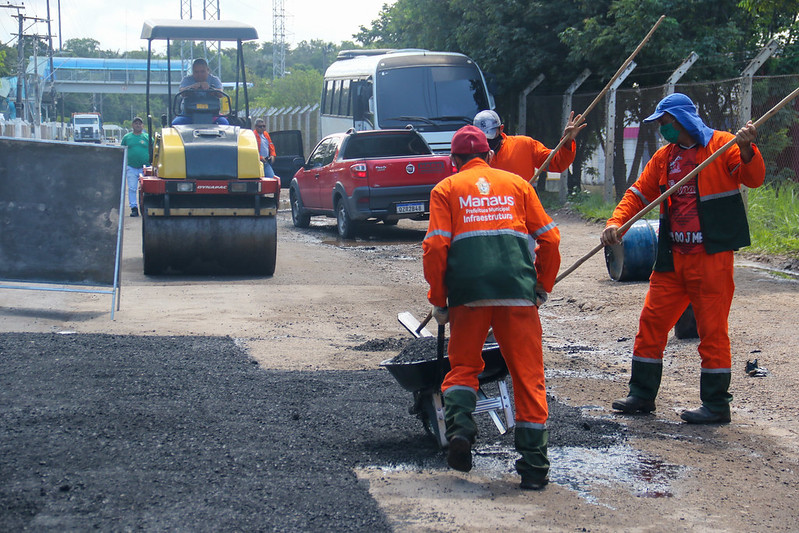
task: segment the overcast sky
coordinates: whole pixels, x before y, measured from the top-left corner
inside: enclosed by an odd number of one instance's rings
[[[100,48],[121,51],[146,48],[146,43],[140,37],[143,20],[151,18],[180,18],[181,0],[131,0],[118,2],[113,0],[60,0],[62,42],[75,38],[92,38],[100,41]],[[293,45],[304,40],[320,39],[324,41],[337,43],[351,39],[361,25],[368,26],[378,15],[384,3],[392,4],[394,0],[346,0],[337,2],[326,0],[284,0],[286,40]],[[254,25],[259,33],[259,41],[272,41],[272,0],[219,0],[221,18],[236,20]],[[0,40],[3,44],[16,43],[14,34],[18,33],[16,10],[0,8]],[[47,18],[47,0],[0,0],[0,6],[10,3],[14,5],[25,4],[25,17]],[[50,0],[50,14],[55,48],[58,48],[58,0]],[[48,25],[26,21],[26,34],[36,33],[46,35]],[[202,19],[204,0],[191,0],[194,19]]]

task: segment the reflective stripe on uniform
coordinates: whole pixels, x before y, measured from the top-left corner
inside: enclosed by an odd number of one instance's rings
[[[478,230],[461,233],[452,239],[453,243],[459,240],[476,237],[481,237],[503,235],[511,235],[525,240],[529,237],[527,233],[517,231],[509,229],[497,229],[495,230]]]
[[[644,363],[661,364],[662,366],[663,362],[661,358],[656,359],[654,358],[648,358],[637,356],[633,356],[631,360]]]
[[[557,225],[554,221],[550,223],[535,231],[532,235],[533,238],[536,238],[541,235],[557,227]]]
[[[542,430],[547,429],[546,423],[541,424],[541,423],[526,422],[516,420],[516,427],[521,428],[533,429],[538,430]]]
[[[446,238],[451,239],[452,235],[452,233],[447,231],[439,230],[435,230],[429,232],[425,235],[424,240],[437,236],[441,236]]]
[[[628,190],[632,191],[635,195],[639,197],[645,205],[649,205],[649,201],[643,193],[633,186],[631,186]]]
[[[700,201],[706,201],[721,198],[733,196],[741,194],[739,189],[733,189],[733,190],[702,196],[700,196]]]

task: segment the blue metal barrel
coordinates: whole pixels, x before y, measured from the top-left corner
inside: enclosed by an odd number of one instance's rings
[[[648,280],[656,258],[658,238],[659,221],[639,220],[630,227],[623,237],[622,243],[604,248],[606,264],[610,277],[616,281],[641,281]]]

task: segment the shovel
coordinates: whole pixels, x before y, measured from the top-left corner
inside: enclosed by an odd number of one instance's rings
[[[444,345],[445,325],[443,324],[438,325],[437,338],[437,364],[438,386],[439,390],[442,383],[443,383],[444,375]]]

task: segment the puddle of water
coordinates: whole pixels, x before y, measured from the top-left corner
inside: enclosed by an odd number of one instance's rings
[[[556,377],[580,379],[592,379],[609,381],[613,381],[617,379],[617,375],[606,373],[602,373],[589,370],[573,370],[558,368],[547,368],[545,371],[545,378],[549,380]]]
[[[350,240],[328,239],[321,241],[321,244],[343,248],[358,248],[368,250],[376,250],[394,246],[406,245],[411,244],[407,241],[399,241],[371,240]],[[379,246],[374,243],[379,242]]]
[[[794,271],[776,268],[761,264],[741,261],[736,263],[736,266],[764,271],[774,276],[784,280],[799,281],[799,273]]]
[[[620,485],[635,496],[647,498],[661,498],[673,496],[671,484],[685,470],[683,466],[667,463],[656,457],[635,449],[625,443],[602,448],[564,447],[550,447],[548,452],[552,467],[549,474],[550,482],[574,491],[587,502],[613,509],[611,505],[601,502],[595,494],[596,488]],[[513,447],[497,444],[475,446],[473,456],[474,472],[493,480],[500,480],[516,474],[514,464],[518,454]],[[400,464],[376,467],[385,472],[410,472],[422,469],[442,469],[443,456],[432,457],[422,465]]]
[[[679,476],[685,467],[667,463],[655,457],[634,449],[625,443],[600,449],[591,449],[575,447],[553,447],[548,451],[552,467],[549,475],[552,482],[565,486],[575,491],[589,503],[601,504],[592,493],[592,487],[619,484],[623,486],[635,496],[653,498],[672,497],[671,482]]]

